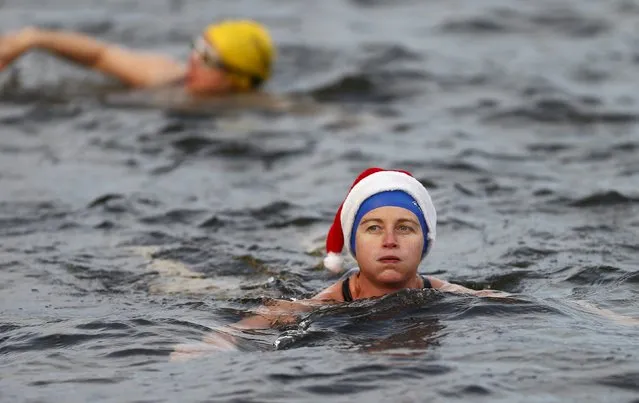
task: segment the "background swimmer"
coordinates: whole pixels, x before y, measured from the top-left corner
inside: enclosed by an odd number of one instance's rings
[[[118,45],[107,43],[82,34],[73,32],[53,31],[30,27],[0,37],[0,72],[21,56],[32,49],[43,50],[75,63],[98,71],[115,78],[132,87],[141,88],[156,87],[179,82],[190,94],[205,95],[216,95],[257,90],[270,76],[273,62],[276,52],[267,29],[257,22],[248,20],[228,20],[207,26],[192,42],[192,49],[186,65],[166,55],[128,49]]]

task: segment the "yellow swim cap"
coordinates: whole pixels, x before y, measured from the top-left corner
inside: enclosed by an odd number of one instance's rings
[[[271,76],[271,67],[275,54],[275,50],[268,32],[266,28],[257,22],[248,20],[228,20],[215,24],[209,25],[204,32],[205,37],[217,51],[222,62],[228,68],[232,81],[239,89],[246,90],[258,87]]]

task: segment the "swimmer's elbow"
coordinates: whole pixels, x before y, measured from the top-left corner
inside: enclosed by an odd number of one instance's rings
[[[271,318],[268,318],[260,315],[252,316],[251,317],[245,318],[234,324],[231,327],[242,330],[261,329],[267,329],[273,326],[275,321]]]

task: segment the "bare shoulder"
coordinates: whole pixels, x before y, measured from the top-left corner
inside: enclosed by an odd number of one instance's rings
[[[457,284],[451,283],[445,280],[440,279],[435,277],[427,276],[427,277],[431,283],[432,288],[440,290],[447,292],[459,293],[470,294],[474,294],[476,291]]]
[[[432,288],[436,289],[440,289],[445,286],[449,284],[448,282],[431,276],[425,276],[429,281],[430,283]]]
[[[343,300],[342,292],[341,291],[342,281],[338,281],[338,282],[330,286],[311,298],[311,300],[322,301],[328,302],[329,301],[342,302]]]

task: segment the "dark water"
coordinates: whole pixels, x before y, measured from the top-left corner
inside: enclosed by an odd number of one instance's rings
[[[139,94],[123,94],[136,102],[105,102],[105,95],[123,95],[117,85],[42,54],[31,54],[0,78],[0,400],[13,402],[302,401],[415,401],[638,402],[639,394],[639,326],[590,312],[584,302],[627,316],[639,318],[639,158],[639,4],[636,0],[560,1],[374,1],[294,2],[134,1],[0,1],[0,20],[3,32],[28,24],[79,30],[110,40],[185,57],[189,38],[213,17],[238,16],[256,17],[270,26],[281,50],[276,73],[267,90],[275,95],[308,98],[315,103],[303,112],[220,106],[196,113],[138,104]],[[320,268],[323,237],[354,175],[369,165],[409,169],[430,188],[439,214],[438,241],[420,270],[474,288],[493,287],[517,295],[504,301],[415,291],[310,312],[295,324],[240,336],[240,350],[175,363],[167,358],[175,343],[197,343],[208,331],[237,320],[272,298],[305,298],[336,280]]]

